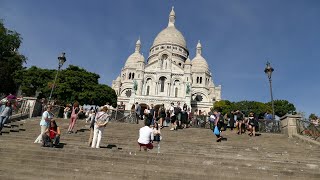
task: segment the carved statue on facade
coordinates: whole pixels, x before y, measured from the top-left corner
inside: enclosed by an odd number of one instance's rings
[[[134,91],[137,91],[138,85],[137,81],[136,80],[132,81],[134,82],[133,87]]]
[[[186,90],[186,94],[189,94],[191,90],[190,83],[187,83]]]

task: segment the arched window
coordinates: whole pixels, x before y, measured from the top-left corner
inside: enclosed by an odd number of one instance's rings
[[[131,79],[131,73],[129,73],[128,79]]]
[[[197,83],[199,83],[199,77],[197,77]]]
[[[150,87],[151,86],[147,86],[147,90],[146,95],[148,96],[149,95]]]
[[[136,74],[132,73],[132,79],[134,79],[134,75]]]
[[[160,92],[164,92],[165,79],[167,79],[165,77],[161,77],[160,80]]]
[[[202,84],[202,77],[200,77],[200,84]]]
[[[176,87],[175,90],[175,97],[178,97],[178,87]]]

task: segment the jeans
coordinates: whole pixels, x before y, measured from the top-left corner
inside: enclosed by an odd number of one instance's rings
[[[40,134],[34,142],[35,143],[42,143],[42,138],[44,133],[48,127],[46,126],[40,126],[41,128],[41,133]]]
[[[94,127],[94,131],[92,143],[91,147],[94,148],[100,148],[100,144],[101,140],[105,127],[99,127],[95,125]]]
[[[0,116],[0,131],[1,131],[3,127],[7,120],[8,120],[9,116]]]
[[[43,147],[48,147],[59,146],[60,140],[60,136],[58,135],[53,138],[54,139],[50,139],[50,137],[46,134],[45,134],[42,136],[43,140],[42,138],[43,143]]]

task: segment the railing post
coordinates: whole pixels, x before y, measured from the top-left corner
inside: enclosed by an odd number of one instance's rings
[[[288,136],[289,138],[294,137],[292,136],[298,134],[297,129],[298,131],[297,126],[297,119],[301,119],[302,117],[300,115],[296,115],[286,114],[285,116],[281,117],[281,128],[282,132]]]

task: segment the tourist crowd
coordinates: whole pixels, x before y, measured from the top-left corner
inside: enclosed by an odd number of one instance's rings
[[[154,148],[153,143],[155,143],[159,153],[160,152],[161,130],[165,127],[169,127],[171,131],[175,131],[195,126],[209,125],[212,132],[217,138],[216,141],[219,142],[223,139],[221,133],[229,127],[232,132],[234,128],[237,128],[237,134],[241,135],[247,131],[249,136],[256,136],[256,128],[258,125],[257,118],[252,111],[246,119],[242,112],[238,110],[223,114],[216,110],[212,109],[207,113],[196,110],[192,113],[190,108],[185,102],[182,106],[179,101],[176,104],[172,102],[170,106],[166,107],[162,104],[156,108],[153,104],[147,105],[143,109],[137,101],[131,108],[131,113],[134,114],[137,124],[140,120],[144,120],[145,126],[140,129],[138,141],[139,146],[145,150]],[[93,148],[99,148],[105,127],[111,119],[112,113],[110,110],[111,106],[107,104],[99,109],[97,108],[83,109],[83,107],[79,107],[79,103],[76,102],[72,105],[67,105],[64,109],[64,118],[70,120],[67,132],[69,134],[73,133],[75,125],[81,113],[86,117],[85,121],[90,124],[90,136],[88,141],[88,145]],[[41,121],[40,122],[40,133],[34,143],[42,143],[43,146],[48,146],[52,147],[59,146],[61,132],[59,127],[54,120],[54,116],[52,112],[52,106],[48,104],[46,111],[43,112]],[[120,103],[116,110],[123,113],[125,110],[123,103]],[[266,117],[268,117],[270,113],[266,113]],[[198,117],[206,117],[202,119]]]

